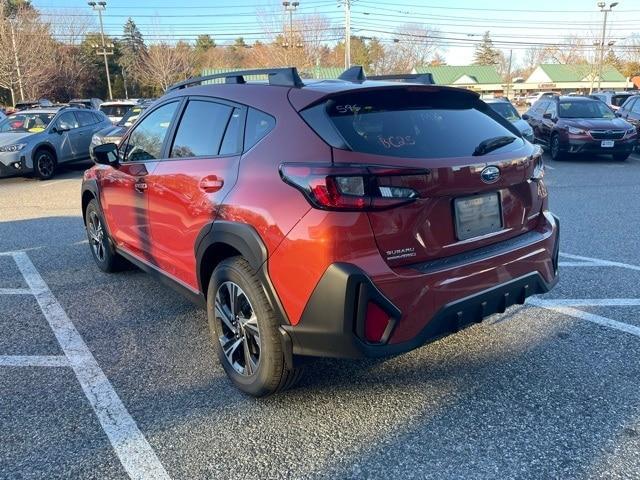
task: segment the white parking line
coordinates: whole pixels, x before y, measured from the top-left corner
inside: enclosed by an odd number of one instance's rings
[[[73,324],[46,284],[25,252],[16,252],[11,254],[54,333],[64,353],[112,446],[121,463],[132,479],[170,479],[161,463],[130,415]]]
[[[613,307],[636,306],[640,306],[640,298],[615,298],[593,299],[554,299],[534,298],[530,297],[532,303],[534,303],[538,306],[547,307],[551,308],[564,306],[577,307],[591,306],[602,307]]]
[[[591,322],[596,324],[614,329],[640,337],[640,327],[636,326],[584,311],[566,306],[550,306],[543,303],[538,304],[538,299],[532,298],[529,303],[534,306],[536,306],[574,317]]]
[[[640,271],[640,266],[625,263],[606,260],[590,257],[581,256],[564,253],[560,252],[560,256],[568,258],[574,260],[579,260],[587,264],[569,265],[565,264],[565,266],[602,266],[619,267],[632,270]],[[576,263],[575,261],[570,263]],[[562,265],[563,262],[559,264]]]
[[[20,288],[0,288],[0,295],[31,295],[32,293],[30,289]]]
[[[69,367],[70,365],[68,358],[64,355],[48,356],[30,356],[8,355],[0,355],[0,366],[4,367],[8,366],[15,367]]]

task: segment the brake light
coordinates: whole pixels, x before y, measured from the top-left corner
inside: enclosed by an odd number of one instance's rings
[[[280,167],[280,174],[283,181],[301,191],[307,200],[316,208],[328,210],[353,211],[381,210],[409,203],[419,198],[418,192],[412,187],[421,176],[426,182],[429,169],[385,167],[387,166],[338,164],[330,165],[291,163],[283,163]]]

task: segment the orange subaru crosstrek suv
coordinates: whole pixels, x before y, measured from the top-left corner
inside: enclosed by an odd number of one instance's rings
[[[396,75],[367,78],[360,67],[352,67],[335,80],[303,81],[294,68],[234,72],[192,79],[173,86],[141,116],[118,144],[103,144],[94,148],[95,165],[84,174],[82,205],[90,247],[99,269],[113,272],[126,260],[155,275],[207,309],[212,340],[223,368],[237,388],[259,397],[293,385],[307,357],[376,357],[400,354],[524,301],[528,296],[548,291],[557,282],[559,222],[548,210],[541,151],[470,91],[434,85],[428,75]],[[266,82],[246,82],[248,75],[265,75]]]

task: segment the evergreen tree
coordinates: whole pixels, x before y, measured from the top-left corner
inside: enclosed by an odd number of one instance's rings
[[[146,52],[146,46],[142,35],[132,18],[129,17],[123,28],[123,37],[118,43],[120,54],[118,63],[122,72],[123,80],[126,79],[127,92],[130,87],[134,87],[134,82],[136,75],[137,66],[141,58]],[[135,91],[135,88],[131,88],[132,92]]]
[[[201,54],[199,53],[204,53],[210,49],[216,47],[216,43],[211,37],[211,36],[207,34],[199,35],[196,39],[195,48],[196,53]]]
[[[474,64],[479,65],[495,65],[500,63],[500,58],[501,54],[500,51],[494,48],[493,43],[490,37],[489,31],[486,31],[484,35],[481,43],[476,46],[474,54]]]

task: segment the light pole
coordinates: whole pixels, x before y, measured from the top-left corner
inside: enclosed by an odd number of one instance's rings
[[[292,2],[287,1],[283,1],[282,4],[284,8],[285,12],[289,12],[289,32],[288,39],[285,44],[285,48],[294,48],[293,18],[293,14],[296,10],[300,3],[296,1]]]
[[[98,12],[100,27],[101,36],[102,52],[98,51],[97,54],[103,56],[106,74],[108,88],[109,98],[111,101],[113,98],[107,56],[113,54],[113,52],[107,52],[106,47],[104,35],[104,31],[102,17],[102,13],[106,8],[106,1],[100,1],[97,2],[93,1],[89,1],[88,5]]]
[[[598,66],[598,91],[600,91],[601,85],[601,79],[603,64],[605,44],[606,29],[607,17],[609,12],[611,12],[614,7],[618,5],[618,2],[614,2],[610,4],[608,8],[605,8],[607,3],[603,2],[599,2],[597,5],[604,14],[603,24],[602,35],[600,46],[600,50]]]
[[[344,6],[345,20],[345,69],[351,68],[351,45],[350,41],[351,33],[351,4],[352,0],[341,0]]]

